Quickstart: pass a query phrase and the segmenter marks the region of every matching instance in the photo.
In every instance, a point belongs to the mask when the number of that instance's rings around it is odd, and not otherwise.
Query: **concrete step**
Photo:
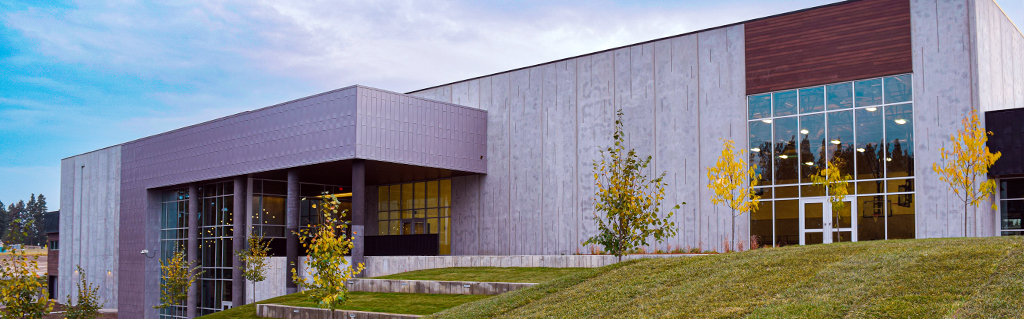
[[[335,310],[332,314],[332,311],[327,309],[289,306],[270,304],[259,304],[257,307],[257,316],[269,318],[292,319],[405,319],[422,318],[418,315],[398,314],[345,310]]]
[[[479,295],[495,295],[537,285],[536,283],[479,282],[465,281],[440,281],[418,280],[372,279],[353,279],[348,282],[348,291],[394,293],[452,294]]]

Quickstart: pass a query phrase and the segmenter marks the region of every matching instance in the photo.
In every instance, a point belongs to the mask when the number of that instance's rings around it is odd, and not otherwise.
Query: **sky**
[[[288,0],[160,1],[36,1],[0,0],[0,201],[6,205],[39,193],[46,194],[50,210],[59,209],[60,159],[247,110],[259,108],[355,84],[403,92],[677,34],[830,3],[835,0],[599,1],[507,1],[411,0],[397,1],[333,0],[292,1]],[[1024,26],[1024,0],[998,0],[1017,25]]]

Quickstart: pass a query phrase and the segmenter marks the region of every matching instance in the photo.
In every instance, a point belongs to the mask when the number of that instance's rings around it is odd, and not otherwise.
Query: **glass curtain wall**
[[[233,198],[234,190],[232,181],[204,185],[199,191],[204,195],[201,201],[202,206],[199,212],[199,247],[201,276],[200,274],[197,308],[200,316],[213,313],[223,309],[223,301],[231,301],[232,297],[231,285],[232,277],[233,258],[232,247],[234,202]]]
[[[851,176],[848,199],[857,201],[858,240],[915,238],[913,110],[912,74],[899,75],[753,95],[748,97],[749,162],[760,176],[755,192],[763,196],[759,211],[751,215],[751,233],[762,246],[772,245],[781,246],[799,243],[799,198],[828,196],[824,188],[812,186],[810,177],[820,171],[834,157],[842,158],[845,164],[840,171]]]
[[[270,240],[270,256],[285,256],[286,227],[285,204],[287,193],[287,182],[283,181],[252,179],[252,208],[250,224],[250,234],[262,234],[266,240]]]
[[[1000,202],[1000,228],[1002,236],[1024,236],[1024,224],[1021,223],[1024,218],[1024,179],[999,180]]]
[[[188,204],[189,196],[187,188],[163,191],[161,203],[161,228],[160,237],[161,253],[160,257],[165,263],[177,252],[187,252],[188,229],[189,225],[188,210]],[[169,318],[186,318],[186,305],[183,303],[160,310],[160,318],[164,319]]]
[[[451,213],[451,179],[446,179],[421,182],[378,186],[378,235],[438,234],[439,234],[439,254],[444,255],[451,255],[451,245],[450,221]]]

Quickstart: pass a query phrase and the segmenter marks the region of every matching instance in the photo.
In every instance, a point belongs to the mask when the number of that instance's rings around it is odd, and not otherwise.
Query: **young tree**
[[[940,180],[946,182],[964,204],[964,237],[968,236],[968,215],[970,206],[976,206],[985,198],[993,194],[996,188],[995,180],[984,180],[988,170],[1001,156],[1001,152],[991,153],[986,145],[988,135],[993,135],[981,126],[976,111],[972,111],[969,116],[962,120],[963,128],[955,134],[949,135],[953,150],[947,151],[945,147],[940,148],[942,165],[933,162],[933,171],[938,174]]]
[[[7,244],[4,249],[9,252],[0,257],[0,303],[6,307],[0,309],[1,318],[16,318],[39,319],[52,310],[52,304],[47,296],[44,283],[45,279],[41,276],[35,275],[38,268],[38,256],[29,257],[24,250],[14,249]]]
[[[707,176],[709,180],[707,187],[713,191],[711,199],[715,206],[724,203],[731,209],[732,226],[730,246],[735,247],[736,217],[749,212],[757,212],[760,196],[754,193],[753,189],[760,177],[756,172],[756,165],[752,165],[748,168],[744,160],[744,150],[736,151],[732,140],[723,140],[723,150],[715,165],[707,168]]]
[[[68,301],[77,300],[75,304],[67,307],[65,314],[65,318],[72,319],[90,319],[99,317],[99,310],[102,306],[99,302],[98,287],[88,282],[86,278],[86,271],[76,264],[77,274],[79,272],[80,280],[77,286],[77,299],[72,299],[71,295],[66,296]]]
[[[256,293],[256,283],[266,280],[266,274],[268,265],[267,260],[268,253],[270,249],[270,240],[264,240],[264,236],[262,234],[250,236],[247,240],[248,244],[247,249],[236,254],[243,263],[237,267],[242,271],[244,278],[252,283],[253,289],[254,302],[259,300]]]
[[[846,165],[844,160],[840,157],[834,155],[831,160],[826,163],[826,167],[811,175],[812,184],[818,186],[823,187],[828,191],[829,201],[831,204],[833,216],[839,216],[838,213],[845,205],[845,199],[848,194],[848,181],[853,177],[848,174],[842,174],[841,169]]]
[[[161,289],[160,304],[153,307],[157,309],[164,309],[173,306],[180,305],[187,299],[189,287],[193,284],[201,273],[198,265],[194,266],[195,262],[189,263],[186,257],[186,253],[182,251],[176,251],[171,257],[166,260],[160,260],[162,278]]]
[[[601,245],[621,261],[622,256],[639,247],[648,245],[648,238],[653,237],[657,243],[676,234],[674,222],[670,221],[675,212],[669,211],[664,218],[659,217],[660,209],[665,193],[664,172],[656,178],[652,179],[648,177],[646,172],[651,161],[651,155],[642,160],[633,149],[626,150],[626,137],[623,131],[623,111],[617,111],[613,137],[614,145],[601,151],[601,160],[593,163],[594,180],[597,191],[596,196],[594,219],[598,223],[599,234],[586,240],[582,244],[596,244]],[[677,205],[672,209],[679,209],[681,205]]]
[[[309,282],[304,278],[293,268],[292,272],[293,280],[299,288],[322,308],[334,310],[338,308],[348,300],[348,291],[345,284],[352,277],[363,271],[365,265],[361,263],[354,269],[350,266],[344,256],[354,247],[351,238],[347,233],[349,222],[341,220],[347,214],[346,210],[340,210],[341,203],[336,197],[326,194],[320,204],[319,210],[322,217],[322,222],[297,233],[303,246],[307,248],[307,269],[313,277]]]

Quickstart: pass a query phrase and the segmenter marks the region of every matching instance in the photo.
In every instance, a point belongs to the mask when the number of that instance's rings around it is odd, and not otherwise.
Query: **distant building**
[[[101,301],[127,318],[177,318],[211,313],[249,300],[233,256],[252,232],[273,238],[275,270],[260,290],[263,298],[296,291],[286,269],[301,266],[301,248],[293,231],[318,221],[313,205],[324,193],[342,198],[352,212],[356,261],[399,255],[559,255],[589,251],[580,243],[595,233],[591,164],[611,142],[615,111],[622,109],[630,145],[642,156],[653,156],[653,172],[667,172],[666,204],[688,202],[673,218],[680,232],[656,248],[724,249],[733,227],[741,235],[738,245],[796,245],[850,241],[971,236],[1020,235],[1024,187],[1018,128],[1024,107],[1024,37],[992,0],[945,1],[931,0],[857,0],[836,3],[674,36],[404,93],[353,86],[209,121],[63,159],[61,201],[64,260],[58,268],[60,292],[73,288],[73,265],[80,264],[100,289]],[[966,220],[956,197],[930,168],[966,114],[973,110],[983,114],[988,128],[996,133],[989,144],[1004,155],[989,177],[999,181],[999,210],[983,204]],[[728,211],[711,203],[705,170],[719,156],[723,139],[734,139],[761,175],[758,191],[765,198],[759,211],[732,222]],[[151,308],[159,301],[159,261],[176,251],[185,251],[205,270],[192,300],[161,313]],[[833,156],[846,158],[846,172],[854,176],[847,208],[834,216],[823,191],[810,186],[809,176]]]
[[[48,250],[47,255],[47,262],[48,290],[50,297],[56,299],[60,291],[58,289],[58,282],[60,238],[59,234],[60,216],[60,210],[46,213],[44,219],[44,231],[47,237],[47,241],[46,246]]]

